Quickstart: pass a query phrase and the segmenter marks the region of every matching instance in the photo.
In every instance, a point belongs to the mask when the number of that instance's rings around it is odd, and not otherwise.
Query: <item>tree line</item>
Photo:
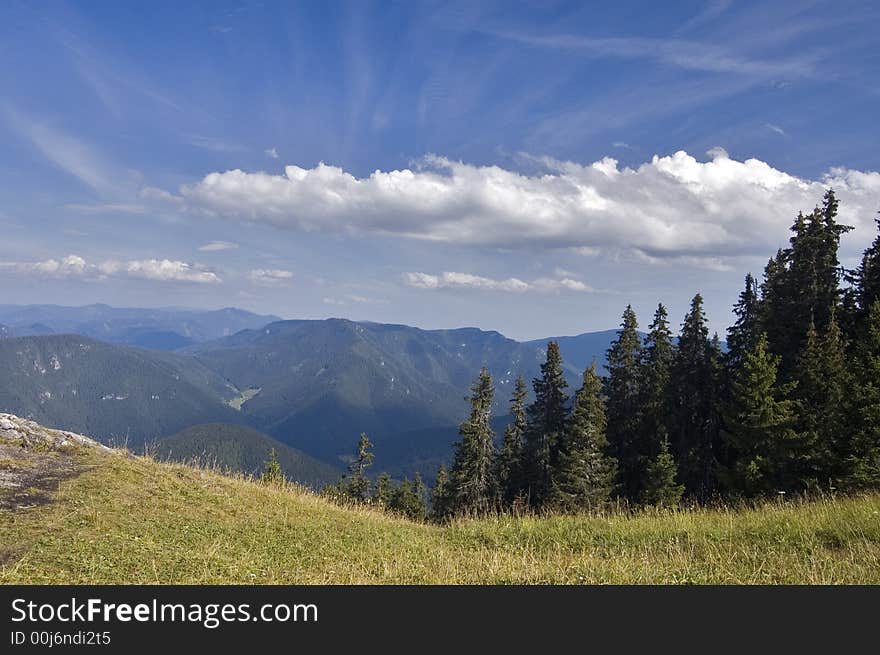
[[[498,444],[490,424],[495,391],[491,375],[484,367],[470,389],[470,413],[461,425],[451,467],[441,466],[430,494],[432,519],[515,510],[569,512],[601,509],[619,501],[631,506],[674,506],[683,501],[698,503],[879,488],[880,484],[880,234],[868,248],[855,271],[842,268],[838,255],[840,238],[853,228],[837,222],[838,202],[831,189],[811,214],[797,214],[789,244],[768,260],[761,283],[750,273],[733,309],[736,319],[727,332],[725,352],[717,334],[710,337],[701,294],[695,295],[675,340],[665,307],[660,303],[643,338],[632,306],[625,308],[617,337],[607,352],[607,375],[601,376],[594,363],[584,372],[579,388],[569,393],[558,343],[550,341],[540,375],[532,381],[533,401],[529,404],[526,382],[518,377],[510,402],[510,420]],[[337,486],[351,497],[388,499],[390,480],[382,478],[374,485],[366,478],[362,447],[358,467]],[[428,516],[420,479],[415,490],[409,481],[399,484],[423,500],[416,515]],[[380,501],[408,514],[399,501]]]

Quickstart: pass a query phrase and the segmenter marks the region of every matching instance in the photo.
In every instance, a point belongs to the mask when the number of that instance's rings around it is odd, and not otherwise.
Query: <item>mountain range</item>
[[[408,326],[336,319],[280,321],[232,309],[201,313],[188,310],[119,310],[103,306],[64,308],[46,306],[0,307],[0,318],[17,335],[0,340],[0,409],[65,429],[91,434],[106,442],[126,441],[133,448],[174,435],[179,453],[188,427],[205,424],[246,425],[337,470],[345,465],[361,432],[366,432],[375,444],[375,470],[404,476],[417,470],[427,477],[448,457],[466,412],[469,387],[482,366],[487,367],[496,382],[496,430],[503,430],[509,397],[518,374],[531,381],[539,372],[548,339],[519,343],[496,332],[472,328],[425,330]],[[560,341],[568,384],[575,389],[584,368],[594,360],[604,365],[604,354],[617,332],[611,330],[555,339]],[[170,352],[171,336],[151,350],[122,342],[136,335],[156,334],[166,332],[194,341]],[[22,325],[43,324],[54,333],[19,337]],[[243,322],[260,324],[222,337]],[[76,329],[77,334],[53,334]]]

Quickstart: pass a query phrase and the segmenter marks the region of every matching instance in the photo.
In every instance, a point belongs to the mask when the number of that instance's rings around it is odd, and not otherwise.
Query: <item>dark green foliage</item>
[[[814,324],[810,323],[803,350],[798,359],[795,373],[797,382],[796,396],[800,403],[797,430],[801,437],[802,449],[800,455],[799,482],[808,489],[840,488],[842,468],[840,448],[846,428],[845,404],[849,381],[843,336],[833,317],[821,339]]]
[[[858,306],[863,317],[867,317],[869,310],[880,298],[880,218],[875,219],[878,230],[878,235],[870,246],[864,253],[856,275],[856,291]]]
[[[637,319],[632,307],[628,305],[623,314],[621,326],[617,340],[613,342],[607,353],[608,384],[607,389],[608,441],[617,460],[620,490],[622,495],[633,502],[638,499],[641,483],[644,478],[644,450],[640,441],[642,400],[640,394],[641,370],[641,339],[639,335]]]
[[[425,500],[426,488],[420,476],[417,472],[413,480],[406,478],[393,488],[387,508],[412,520],[423,521],[427,516],[427,508]]]
[[[371,483],[365,471],[371,466],[374,458],[372,451],[373,445],[364,432],[360,437],[355,458],[348,465],[348,475],[344,477],[340,485],[347,495],[352,499],[359,502],[365,502],[370,497]]]
[[[268,436],[249,427],[233,424],[214,423],[194,425],[156,442],[151,451],[157,459],[184,462],[196,461],[204,465],[256,476],[261,474],[267,452],[274,449],[283,474],[289,480],[318,489],[337,480],[340,474],[340,470],[297,450],[283,444]]]
[[[376,479],[372,497],[374,503],[382,507],[387,507],[390,505],[394,491],[394,485],[390,475],[386,472],[382,472]]]
[[[525,468],[528,479],[526,495],[530,504],[534,507],[541,507],[549,496],[552,486],[552,474],[558,463],[560,441],[565,431],[568,412],[568,397],[565,391],[568,385],[563,374],[563,365],[558,343],[550,341],[547,345],[547,354],[545,363],[541,367],[541,377],[532,380],[536,399],[527,409],[528,424],[525,435]]]
[[[442,521],[446,519],[451,515],[451,511],[449,499],[450,489],[448,472],[445,466],[441,464],[437,472],[435,479],[435,483],[431,491],[431,518],[436,521]]]
[[[848,438],[843,445],[842,460],[846,486],[855,489],[875,488],[880,485],[880,298],[869,307],[864,324],[863,339],[856,347],[853,365],[853,374],[856,382],[854,393],[848,403],[849,415],[853,424]]]
[[[641,499],[643,505],[668,508],[679,506],[684,491],[684,486],[676,482],[677,470],[675,461],[669,447],[669,442],[664,433],[662,438],[658,439],[659,447],[657,455],[649,462],[646,472],[646,479]]]
[[[584,373],[582,386],[576,393],[571,416],[560,447],[559,461],[552,480],[552,488],[548,505],[566,511],[589,510],[601,509],[609,502],[616,473],[614,459],[607,454],[608,444],[606,437],[606,418],[604,405],[601,397],[602,383],[596,372],[595,363]]]
[[[495,468],[495,479],[497,486],[497,495],[502,506],[510,505],[525,487],[524,463],[523,459],[524,437],[527,427],[525,404],[527,393],[526,385],[524,379],[520,376],[516,378],[515,387],[510,404],[510,410],[511,422],[506,428],[501,446],[496,455]]]
[[[284,482],[285,478],[282,472],[281,466],[278,460],[275,448],[271,448],[267,462],[266,460],[261,477],[261,481],[267,484],[276,484]]]
[[[740,365],[746,353],[753,349],[760,333],[758,284],[750,272],[745,279],[745,287],[733,309],[736,319],[735,323],[727,331],[727,344],[728,350],[725,358],[728,368],[734,369]]]
[[[781,357],[781,370],[783,379],[789,380],[803,346],[807,327],[812,321],[821,335],[826,331],[833,315],[840,309],[842,294],[840,287],[842,272],[838,258],[838,249],[841,236],[853,228],[836,223],[838,202],[831,189],[824,196],[822,207],[817,207],[807,217],[800,213],[791,228],[793,234],[790,240],[790,247],[778,253],[776,260],[771,262],[765,272],[764,299],[761,315],[762,328],[768,335],[770,350]]]
[[[679,465],[680,476],[687,494],[698,499],[708,499],[717,489],[717,455],[719,436],[719,379],[719,352],[708,340],[708,331],[702,305],[702,297],[697,293],[691,304],[691,308],[684,321],[672,370],[669,398],[669,427],[673,452]]]
[[[750,497],[759,496],[795,488],[795,468],[798,444],[797,436],[793,428],[795,416],[793,401],[785,399],[791,387],[780,387],[776,381],[780,357],[769,354],[766,336],[761,333],[753,345],[742,354],[734,371],[730,391],[730,399],[726,407],[723,436],[729,449],[731,463],[725,477],[728,490]]]
[[[493,477],[494,437],[490,423],[494,392],[492,377],[484,367],[472,387],[470,400],[471,408],[468,419],[461,424],[459,431],[460,439],[457,443],[452,467],[449,474],[448,510],[456,515],[474,515],[488,512],[493,507],[495,484]]]

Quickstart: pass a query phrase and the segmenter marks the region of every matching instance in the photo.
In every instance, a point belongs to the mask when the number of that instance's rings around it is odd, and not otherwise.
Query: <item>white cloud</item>
[[[250,281],[257,285],[270,287],[285,286],[291,282],[293,277],[293,273],[289,271],[278,269],[254,269],[249,272],[247,276]]]
[[[339,168],[322,164],[310,169],[287,165],[283,175],[236,170],[210,174],[196,184],[183,187],[177,200],[190,212],[309,232],[390,235],[464,245],[516,248],[573,248],[585,253],[617,249],[642,251],[652,257],[763,255],[786,243],[790,224],[799,210],[808,211],[820,201],[827,186],[834,187],[841,202],[841,220],[859,228],[846,242],[865,244],[873,238],[873,216],[880,204],[880,173],[833,168],[819,180],[802,179],[756,159],[734,160],[722,148],[712,148],[710,161],[699,161],[682,150],[670,156],[656,156],[635,168],[620,167],[615,159],[607,157],[588,165],[545,158],[532,160],[545,168],[543,173],[527,175],[495,166],[475,166],[430,155],[413,169],[378,171],[360,179]]]
[[[764,126],[765,128],[782,136],[788,136],[784,129],[777,125],[769,123],[766,123]]]
[[[273,159],[278,159],[279,155],[275,147],[272,148],[269,148],[264,151],[267,156]]]
[[[116,213],[143,214],[147,211],[146,207],[141,205],[126,203],[85,204],[77,203],[65,204],[65,208],[83,213],[90,214]]]
[[[238,248],[238,244],[232,242],[222,241],[211,241],[205,244],[204,244],[198,248],[199,251],[212,252],[217,251],[221,251]]]
[[[595,290],[580,281],[567,278],[558,279],[550,278],[539,278],[531,282],[526,282],[517,278],[511,278],[499,280],[461,272],[447,272],[437,275],[420,272],[408,272],[403,274],[403,280],[406,285],[416,288],[432,290],[445,288],[454,289],[471,289],[520,293],[534,291],[553,292],[563,290],[582,292],[591,292]]]
[[[186,262],[164,259],[129,260],[125,261],[109,260],[92,263],[77,255],[69,255],[58,260],[54,259],[32,262],[0,262],[0,271],[6,270],[19,275],[61,278],[105,279],[111,277],[129,277],[160,281],[176,281],[198,283],[218,283],[222,281],[217,274],[200,266]]]

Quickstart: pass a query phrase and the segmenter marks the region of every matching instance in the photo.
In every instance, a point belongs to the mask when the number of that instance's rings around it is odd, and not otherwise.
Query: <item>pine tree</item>
[[[506,427],[501,447],[497,454],[495,468],[495,477],[498,487],[497,494],[503,506],[509,506],[525,486],[523,466],[523,459],[524,437],[527,426],[527,421],[525,411],[525,402],[527,395],[525,380],[520,376],[516,378],[515,387],[510,404],[511,423]]]
[[[833,315],[825,334],[820,339],[814,323],[809,324],[804,347],[797,361],[796,377],[797,383],[796,394],[801,403],[797,428],[801,438],[801,444],[799,480],[807,488],[839,487],[842,470],[843,445],[845,426],[845,403],[849,383],[844,340]]]
[[[733,313],[737,316],[735,323],[727,331],[727,343],[728,351],[725,359],[728,369],[734,369],[740,365],[745,354],[753,349],[760,333],[759,316],[759,299],[757,282],[750,272],[745,279],[745,287],[733,309]]]
[[[550,504],[556,508],[568,511],[600,509],[607,504],[610,498],[616,474],[614,459],[607,454],[608,444],[606,437],[606,416],[601,396],[602,382],[596,374],[595,362],[584,373],[582,386],[576,393],[572,414],[562,441],[558,467],[553,477]]]
[[[490,510],[493,503],[493,490],[497,487],[493,478],[494,436],[490,423],[491,419],[491,409],[494,397],[494,389],[492,378],[487,369],[483,368],[471,389],[471,410],[468,419],[461,424],[459,430],[460,439],[456,446],[453,465],[449,475],[449,509],[454,514],[480,514]]]
[[[869,248],[865,250],[856,275],[856,284],[859,309],[863,318],[867,318],[869,311],[875,302],[880,301],[880,232]],[[875,220],[879,233],[880,231],[880,217]]]
[[[851,399],[848,403],[848,413],[853,419],[851,437],[845,445],[843,456],[845,485],[850,489],[867,489],[880,487],[880,297],[869,308],[864,324],[864,336],[856,348],[854,360],[854,376],[857,382]]]
[[[527,482],[526,496],[533,507],[540,507],[547,498],[552,486],[552,472],[558,466],[559,442],[565,431],[568,409],[568,399],[565,390],[568,386],[563,374],[563,365],[558,343],[552,340],[547,346],[546,362],[541,367],[541,377],[533,380],[535,400],[526,410],[528,422],[525,437],[524,457]]]
[[[742,356],[731,380],[730,399],[726,407],[723,436],[731,454],[726,479],[728,490],[750,497],[763,495],[782,490],[791,490],[794,479],[793,470],[796,454],[796,434],[793,428],[795,415],[792,401],[784,398],[791,389],[777,385],[777,375],[780,358],[769,353],[766,335],[760,334],[754,344]]]
[[[659,440],[659,449],[657,454],[649,463],[646,473],[646,480],[641,499],[643,505],[670,508],[679,506],[684,490],[684,486],[676,482],[677,468],[674,457],[670,451],[668,439],[664,432]]]
[[[359,440],[356,458],[347,465],[349,474],[343,482],[343,486],[347,494],[353,499],[360,502],[366,501],[370,496],[370,481],[366,475],[366,469],[371,466],[374,456],[371,450],[373,446],[366,434],[362,433]]]
[[[420,521],[425,519],[427,515],[427,510],[425,502],[425,487],[418,472],[413,480],[406,478],[393,488],[389,504],[390,509],[412,520]]]
[[[661,449],[661,435],[668,435],[667,397],[671,370],[674,361],[675,351],[666,308],[660,303],[656,310],[642,349],[640,398],[641,416],[641,425],[639,430],[638,449],[646,472],[649,464],[655,460]],[[641,483],[642,488],[646,484],[644,477]]]
[[[373,493],[373,502],[381,507],[389,507],[391,500],[394,490],[394,485],[390,476],[387,472],[383,472],[377,477]]]
[[[717,352],[709,341],[701,294],[696,294],[683,323],[671,376],[669,400],[669,421],[671,441],[682,481],[688,494],[704,501],[717,490],[717,454],[719,437]]]
[[[264,468],[261,475],[261,480],[263,483],[272,484],[283,482],[285,478],[279,462],[275,448],[271,448],[268,460],[264,463]]]
[[[636,316],[629,304],[624,312],[618,337],[607,351],[608,384],[607,388],[608,438],[617,461],[620,487],[623,496],[633,502],[637,501],[646,463],[638,439],[641,426],[640,380],[641,344]]]
[[[449,497],[450,489],[448,472],[445,466],[441,463],[435,478],[435,483],[431,491],[431,518],[436,521],[442,521],[450,516],[450,506]]]

